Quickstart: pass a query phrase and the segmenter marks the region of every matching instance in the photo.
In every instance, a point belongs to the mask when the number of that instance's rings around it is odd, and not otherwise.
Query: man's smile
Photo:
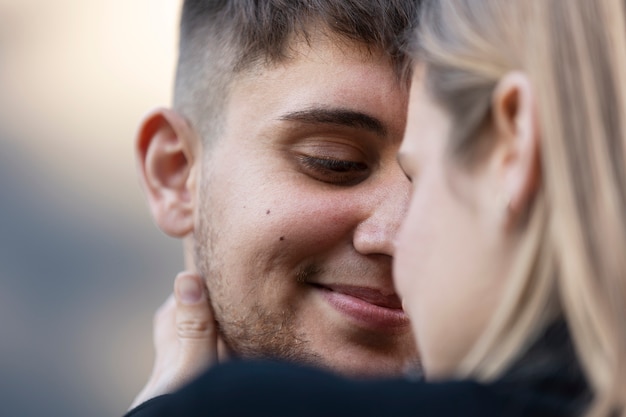
[[[405,331],[409,323],[408,317],[402,309],[399,297],[394,293],[386,296],[383,291],[371,288],[346,285],[324,285],[314,284],[313,286],[327,303],[340,313],[349,317],[352,321],[356,321],[359,325],[371,330],[395,333]]]

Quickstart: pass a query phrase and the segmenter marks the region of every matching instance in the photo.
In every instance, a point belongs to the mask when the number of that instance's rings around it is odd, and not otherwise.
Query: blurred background
[[[171,291],[174,274],[183,266],[181,244],[161,234],[152,222],[136,178],[132,143],[139,120],[150,107],[169,104],[175,61],[180,0],[0,0],[0,416],[121,416],[148,377],[152,362],[151,329],[152,314]]]

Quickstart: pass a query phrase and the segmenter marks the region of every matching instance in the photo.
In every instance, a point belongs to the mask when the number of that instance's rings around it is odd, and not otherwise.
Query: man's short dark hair
[[[216,135],[229,90],[230,83],[236,75],[256,65],[268,65],[286,60],[289,56],[289,45],[294,36],[302,36],[306,41],[312,26],[322,27],[331,35],[361,44],[371,51],[385,51],[400,80],[406,82],[409,76],[409,60],[400,41],[412,25],[417,11],[419,0],[185,0],[181,18],[179,53],[174,96],[174,107],[189,120],[206,142]]]

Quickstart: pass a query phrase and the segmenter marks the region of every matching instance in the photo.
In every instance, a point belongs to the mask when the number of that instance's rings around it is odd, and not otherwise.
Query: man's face
[[[294,59],[239,76],[232,86],[221,135],[202,159],[195,217],[195,263],[206,280],[215,314],[226,342],[236,353],[246,357],[275,357],[313,363],[349,374],[372,375],[396,374],[415,362],[416,352],[410,326],[394,290],[391,273],[392,241],[409,199],[409,183],[395,159],[405,125],[407,92],[400,86],[387,58],[342,41],[322,36],[310,44],[294,42]]]

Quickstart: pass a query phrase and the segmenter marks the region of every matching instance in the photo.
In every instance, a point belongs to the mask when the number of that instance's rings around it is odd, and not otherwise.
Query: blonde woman
[[[314,371],[276,365],[238,363],[215,368],[175,395],[155,399],[131,415],[148,416],[183,410],[188,415],[242,415],[589,416],[626,416],[626,8],[622,0],[434,0],[424,3],[415,44],[416,59],[405,138],[398,159],[413,184],[412,202],[399,234],[395,262],[395,281],[416,335],[427,382],[349,382]],[[210,317],[202,303],[189,307],[180,303],[179,316]],[[194,276],[180,275],[176,285],[196,280]],[[181,355],[193,359],[193,348]]]
[[[413,323],[428,377],[468,377],[491,381],[506,373],[552,322],[562,319],[570,329],[579,361],[595,396],[592,414],[609,415],[612,410],[625,415],[626,380],[626,7],[622,0],[463,0],[430,2],[423,10],[409,118],[400,160],[406,172],[414,178],[414,195],[398,246],[396,282]]]

